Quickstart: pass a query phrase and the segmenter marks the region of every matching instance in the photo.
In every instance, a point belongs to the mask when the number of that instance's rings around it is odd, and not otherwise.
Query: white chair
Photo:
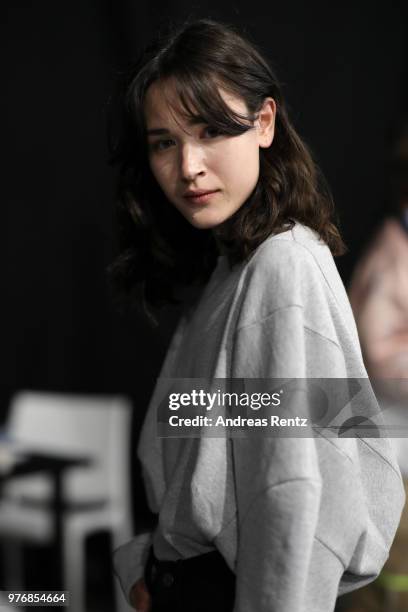
[[[62,568],[64,589],[70,592],[70,608],[76,612],[86,612],[85,555],[86,536],[98,531],[107,530],[111,533],[112,551],[132,537],[131,503],[130,498],[130,460],[131,406],[128,399],[121,397],[92,397],[33,392],[21,392],[13,398],[10,408],[7,431],[12,443],[24,449],[58,455],[89,458],[89,462],[84,466],[70,468],[63,474],[62,493],[64,508],[62,523]],[[50,506],[54,495],[52,479],[42,474],[38,474],[11,479],[4,487],[0,507],[0,533],[16,539],[45,543],[52,542],[55,536],[53,515]],[[115,580],[116,612],[123,612],[131,610],[125,600],[117,580]]]
[[[13,608],[8,605],[8,603],[2,594],[0,592],[0,612],[15,612],[15,607],[13,607]]]

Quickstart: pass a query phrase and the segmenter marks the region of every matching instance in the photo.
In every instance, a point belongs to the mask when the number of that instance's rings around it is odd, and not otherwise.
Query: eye
[[[158,151],[158,152],[166,150],[171,147],[174,143],[174,140],[170,139],[161,139],[150,144],[149,147],[152,151]]]
[[[206,137],[210,138],[214,138],[221,135],[222,133],[218,128],[211,126],[206,126],[204,129],[204,133]]]

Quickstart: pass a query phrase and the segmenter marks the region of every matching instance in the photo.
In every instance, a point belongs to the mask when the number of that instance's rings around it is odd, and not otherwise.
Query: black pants
[[[220,553],[216,551],[176,562],[161,561],[156,558],[151,547],[145,570],[145,581],[152,600],[152,612],[232,612],[234,603],[235,587],[235,575],[229,568]]]

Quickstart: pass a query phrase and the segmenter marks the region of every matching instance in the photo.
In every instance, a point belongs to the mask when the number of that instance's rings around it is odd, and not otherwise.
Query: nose
[[[181,148],[180,159],[180,170],[182,179],[187,182],[192,182],[199,176],[203,176],[205,173],[205,166],[203,153],[200,147],[195,144],[187,143]]]

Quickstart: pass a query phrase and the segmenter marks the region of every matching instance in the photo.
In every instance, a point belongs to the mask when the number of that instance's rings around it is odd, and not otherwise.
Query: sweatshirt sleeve
[[[314,540],[319,509],[320,493],[320,482],[309,479],[296,479],[271,486],[261,493],[252,501],[240,525],[240,534],[238,560],[236,569],[237,579],[235,612],[285,612],[289,610],[293,612],[306,611],[305,605],[306,593],[310,588],[318,590],[318,581],[325,578],[325,568],[321,568],[321,575],[314,584],[310,584],[310,569],[313,565]],[[334,594],[333,605],[337,592],[337,586],[335,582],[330,589]],[[328,606],[323,609],[327,611],[334,609]]]
[[[344,567],[332,551],[322,546],[317,537],[322,493],[322,478],[319,466],[317,445],[314,438],[275,437],[236,439],[232,440],[239,527],[239,539],[236,570],[237,582],[234,612],[293,612],[329,612],[334,609],[339,584]],[[344,376],[344,358],[337,344],[316,331],[305,328],[301,306],[295,305],[276,310],[263,320],[239,329],[235,339],[233,376],[240,378],[292,378]]]
[[[130,604],[130,592],[132,587],[138,579],[143,578],[145,564],[147,559],[148,550],[150,546],[152,538],[152,532],[143,532],[125,544],[115,550],[113,557],[114,570],[126,599]]]
[[[232,376],[238,378],[262,378],[266,379],[307,378],[346,378],[347,374],[343,352],[337,342],[335,337],[329,337],[321,330],[305,324],[302,307],[298,305],[291,305],[276,310],[260,321],[247,325],[239,329],[234,339],[232,357]]]

